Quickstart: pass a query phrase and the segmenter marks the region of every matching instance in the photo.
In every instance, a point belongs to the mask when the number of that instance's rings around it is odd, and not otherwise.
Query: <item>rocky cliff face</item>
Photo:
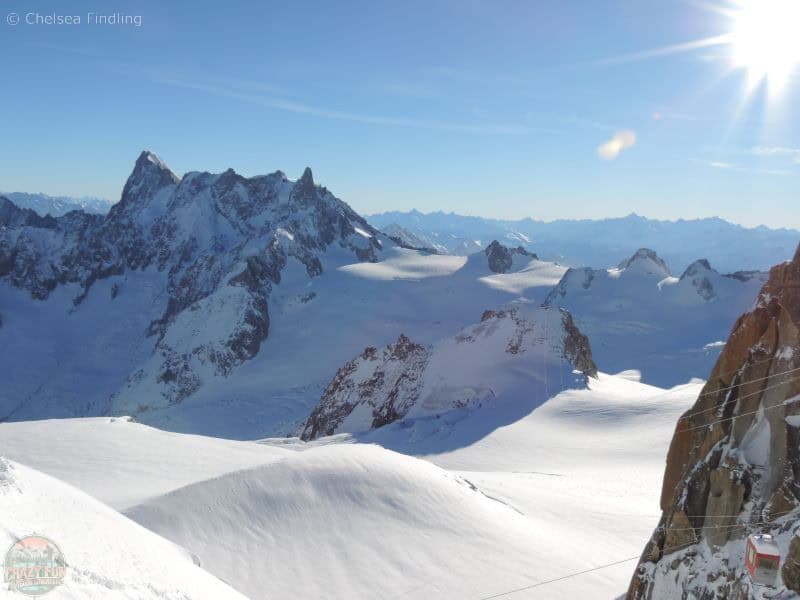
[[[773,267],[753,309],[739,318],[696,404],[680,418],[669,450],[661,497],[662,518],[643,554],[632,580],[628,595],[629,599],[747,597],[751,590],[743,569],[744,539],[752,532],[773,532],[786,555],[800,506],[800,343],[800,247],[792,261]],[[786,583],[794,577],[790,564]]]
[[[379,427],[406,417],[424,417],[456,409],[474,408],[490,402],[516,401],[524,397],[545,400],[565,387],[585,385],[586,377],[597,375],[588,339],[578,329],[567,311],[520,307],[511,310],[485,311],[480,323],[466,328],[454,336],[427,347],[415,343],[403,335],[382,350],[370,347],[340,368],[309,417],[302,432],[302,438],[306,440],[341,432],[357,432]],[[573,370],[581,371],[582,375],[575,377]]]
[[[334,250],[356,261],[374,261],[387,240],[331,192],[315,184],[310,168],[295,182],[279,172],[247,179],[230,169],[220,174],[192,172],[178,178],[153,152],[141,153],[118,201],[104,217],[75,211],[58,218],[41,217],[0,197],[0,280],[37,301],[68,302],[74,307],[86,302],[99,282],[113,277],[115,282],[101,302],[113,314],[113,303],[127,305],[123,318],[136,314],[154,314],[144,331],[128,331],[131,341],[141,336],[155,342],[146,364],[133,367],[127,381],[105,407],[87,407],[88,413],[106,410],[134,413],[180,402],[202,386],[205,378],[223,377],[256,354],[270,331],[269,298],[288,265],[297,265],[309,279],[322,274],[325,254]],[[146,299],[138,286],[125,284],[137,277],[152,291]]]
[[[490,270],[496,273],[506,273],[512,269],[514,256],[533,258],[538,258],[535,254],[529,252],[522,247],[513,248],[511,249],[494,240],[487,247],[484,252],[487,257]]]

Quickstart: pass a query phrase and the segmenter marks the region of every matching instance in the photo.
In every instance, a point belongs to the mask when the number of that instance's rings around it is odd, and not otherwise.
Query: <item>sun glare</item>
[[[766,79],[771,88],[778,89],[784,86],[793,71],[800,63],[800,0],[744,0],[737,3],[737,7],[733,13],[734,27],[731,36],[734,66],[747,70],[751,85]]]

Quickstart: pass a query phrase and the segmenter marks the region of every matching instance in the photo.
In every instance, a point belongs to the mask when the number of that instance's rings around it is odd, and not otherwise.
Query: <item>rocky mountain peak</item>
[[[792,260],[773,267],[759,297],[759,305],[767,307],[778,305],[787,312],[795,326],[800,327],[800,245]]]
[[[310,167],[306,167],[303,172],[302,176],[296,181],[295,188],[297,194],[303,197],[312,197],[315,192],[316,185],[314,181],[312,171]]]
[[[256,356],[268,338],[273,287],[281,284],[283,269],[294,263],[302,264],[309,279],[319,276],[325,268],[326,252],[331,246],[339,250],[330,261],[374,261],[383,247],[378,233],[357,213],[326,189],[315,185],[309,168],[297,182],[287,181],[281,174],[245,178],[230,169],[222,173],[189,172],[180,180],[153,152],[141,152],[124,187],[121,201],[105,215],[92,215],[76,210],[56,219],[16,207],[11,201],[0,200],[0,279],[14,287],[27,290],[33,299],[44,300],[60,286],[73,286],[63,296],[75,310],[91,295],[99,304],[131,302],[130,312],[148,316],[131,335],[140,335],[154,346],[153,354],[135,370],[101,393],[92,408],[130,413],[182,403],[212,377],[228,377],[236,367]],[[137,297],[125,282],[148,277],[148,291]],[[218,319],[222,313],[225,317],[217,327],[208,328],[200,324]],[[138,400],[146,395],[149,401],[145,406]],[[141,300],[156,289],[149,301]]]
[[[688,266],[680,278],[681,280],[696,276],[701,273],[716,272],[711,266],[707,259],[703,258],[704,259],[698,259]]]
[[[708,301],[716,297],[716,291],[714,287],[714,277],[718,275],[717,271],[713,269],[707,259],[699,259],[689,265],[680,278],[681,282],[687,282],[695,288],[699,296]]]
[[[649,274],[654,274],[661,275],[666,277],[671,275],[670,269],[664,260],[660,258],[654,250],[646,248],[640,248],[629,258],[622,261],[619,265],[619,269],[628,269],[630,268],[643,269]]]
[[[413,353],[422,349],[423,347],[413,342],[404,334],[400,334],[394,346],[391,350],[392,357],[403,360]]]
[[[508,248],[501,244],[496,239],[489,244],[485,250],[485,253],[488,258],[489,268],[496,273],[505,273],[512,268],[513,260],[511,254]]]
[[[146,150],[139,155],[132,172],[124,186],[120,202],[112,208],[112,212],[119,213],[133,206],[140,206],[147,203],[159,191],[167,186],[179,184],[180,180],[156,154]]]
[[[520,246],[516,248],[510,249],[502,244],[498,240],[493,240],[484,251],[488,259],[489,267],[494,273],[506,273],[513,267],[513,256],[518,255],[533,258],[538,258],[535,254],[529,252]]]

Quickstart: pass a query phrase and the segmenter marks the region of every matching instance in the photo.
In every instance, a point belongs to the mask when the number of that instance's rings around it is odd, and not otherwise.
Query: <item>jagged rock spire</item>
[[[306,167],[301,177],[297,181],[295,185],[295,194],[302,197],[310,197],[314,195],[316,187],[310,167]]]
[[[132,172],[124,186],[120,202],[115,208],[121,210],[134,205],[141,205],[150,199],[161,189],[166,186],[177,184],[180,180],[156,154],[146,150],[139,155]]]

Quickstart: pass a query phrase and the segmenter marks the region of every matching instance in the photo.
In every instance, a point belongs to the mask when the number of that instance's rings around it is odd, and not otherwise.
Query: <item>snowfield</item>
[[[155,598],[162,600],[206,599],[211,600],[244,599],[241,594],[197,566],[188,552],[137,524],[83,492],[40,472],[12,461],[0,459],[0,546],[4,551],[18,539],[33,533],[46,536],[57,544],[68,564],[64,582],[45,597],[58,600],[111,600]],[[9,591],[4,583],[0,597],[24,597]]]
[[[90,498],[67,508],[72,518],[59,517],[60,498],[47,496],[47,510],[0,511],[0,522],[8,538],[34,530],[55,540],[73,562],[82,552],[125,553],[134,535],[120,530],[101,546],[68,530],[72,523],[105,515],[154,538],[153,548],[174,548],[163,537],[185,548],[170,559],[196,570],[189,556],[195,555],[201,567],[251,598],[381,598],[477,600],[618,560],[637,557],[659,517],[658,494],[666,450],[677,417],[696,397],[700,383],[663,391],[623,376],[600,375],[586,390],[567,390],[534,410],[531,405],[480,408],[403,421],[366,434],[333,436],[308,444],[289,439],[238,442],[163,432],[118,418],[0,423],[0,454],[71,483],[116,508],[154,533],[149,533]],[[613,598],[625,592],[635,559],[624,564],[514,593],[511,598]],[[213,584],[197,589],[181,581],[180,588],[188,598],[203,598]],[[45,478],[26,467],[12,463],[16,472]],[[73,488],[45,477],[49,485]],[[138,598],[163,597],[144,591]],[[108,573],[104,576],[121,579],[125,573]],[[42,512],[48,515],[46,523],[35,520]]]
[[[38,421],[0,424],[0,454],[58,478],[96,497],[119,511],[193,483],[220,476],[235,470],[250,468],[280,459],[289,452],[278,448],[271,448],[247,442],[231,441],[217,438],[167,432],[130,421],[124,418],[87,418]]]

